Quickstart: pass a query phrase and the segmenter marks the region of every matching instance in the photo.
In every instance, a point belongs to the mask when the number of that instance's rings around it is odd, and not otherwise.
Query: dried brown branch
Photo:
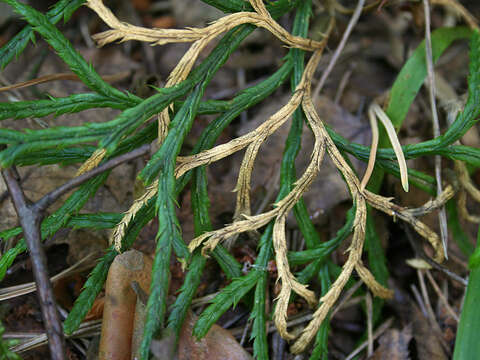
[[[49,341],[50,354],[52,359],[57,360],[64,360],[66,355],[65,350],[65,340],[63,334],[63,330],[53,294],[53,290],[48,275],[47,264],[46,257],[41,242],[41,235],[40,231],[41,215],[37,209],[27,204],[24,194],[18,182],[15,178],[11,169],[6,169],[2,171],[2,175],[6,184],[17,213],[19,221],[23,230],[32,265],[33,273],[34,276],[44,324]]]
[[[43,211],[63,195],[74,188],[82,184],[92,178],[123,163],[127,162],[144,155],[150,151],[150,145],[146,144],[132,151],[116,157],[93,169],[84,173],[83,174],[72,179],[58,188],[47,194],[38,201],[35,206],[39,211]]]
[[[96,176],[125,162],[143,155],[149,151],[149,145],[145,145],[128,153],[119,156],[92,170],[72,179],[63,185],[47,194],[34,204],[28,204],[19,183],[11,169],[2,170],[2,174],[13,202],[22,228],[29,252],[38,295],[50,348],[52,359],[65,359],[65,342],[62,327],[55,302],[51,283],[48,274],[46,259],[41,242],[40,224],[43,218],[44,211],[60,197],[69,191]]]
[[[266,29],[287,45],[293,47],[308,51],[313,51],[323,47],[322,43],[313,40],[291,35],[276,22],[274,21],[266,10],[259,13],[255,12],[240,12],[225,16],[206,27],[202,28],[172,29],[153,29],[143,28],[119,21],[108,8],[104,6],[101,0],[88,0],[87,5],[112,29],[93,36],[100,46],[116,41],[125,42],[123,41],[135,40],[152,43],[155,45],[162,45],[170,43],[191,42],[207,38],[213,38],[241,24],[250,23],[258,27],[262,27]],[[250,1],[253,6],[259,9],[264,5],[255,0]]]

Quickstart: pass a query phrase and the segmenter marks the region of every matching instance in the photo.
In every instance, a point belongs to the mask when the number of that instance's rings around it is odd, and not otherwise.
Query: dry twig
[[[425,19],[425,44],[427,68],[429,87],[429,95],[432,113],[433,133],[434,138],[440,137],[440,128],[436,103],[436,89],[433,62],[431,37],[430,24],[430,9],[428,0],[423,0]],[[440,232],[445,258],[448,258],[448,233],[446,213],[445,207],[442,206],[439,211],[438,215],[440,226]],[[437,194],[442,193],[441,159],[440,155],[435,155],[435,175],[437,186]]]
[[[28,204],[18,180],[15,177],[11,169],[2,170],[2,174],[13,202],[22,228],[29,252],[38,295],[42,312],[42,317],[46,328],[52,359],[64,360],[65,356],[65,342],[63,334],[63,330],[57,310],[52,288],[48,275],[45,255],[41,242],[40,224],[43,218],[45,210],[64,194],[92,178],[125,162],[136,158],[143,155],[149,151],[149,145],[145,145],[129,153],[124,154],[108,161],[104,164],[79,176],[72,179],[63,185],[47,194],[34,204]]]

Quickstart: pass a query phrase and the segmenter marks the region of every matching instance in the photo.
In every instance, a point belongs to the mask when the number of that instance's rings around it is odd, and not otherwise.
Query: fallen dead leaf
[[[169,16],[159,16],[161,17],[154,18],[151,22],[151,26],[157,28],[172,28],[176,26],[176,22],[174,17]]]
[[[429,360],[433,359],[440,360],[447,360],[448,358],[444,351],[437,334],[433,331],[428,320],[414,304],[411,308],[412,312],[411,314],[413,322],[412,325],[413,336],[415,340],[418,357],[419,360]]]
[[[56,245],[65,244],[69,246],[67,260],[68,264],[72,265],[79,261],[88,255],[94,253],[102,256],[104,250],[108,245],[108,241],[107,237],[99,235],[96,231],[79,229],[59,232],[48,245]]]
[[[0,226],[1,230],[10,228],[15,226],[18,222],[16,212],[12,202],[8,196],[0,204]],[[6,186],[2,178],[0,178],[0,194],[6,194],[7,190]]]
[[[105,297],[101,336],[99,350],[99,360],[106,360],[114,359],[119,360],[129,360],[136,349],[132,346],[139,343],[138,339],[133,339],[134,330],[135,312],[137,300],[137,295],[132,286],[135,281],[139,289],[146,294],[148,291],[151,279],[152,259],[140,252],[135,250],[129,250],[117,256],[110,267],[105,286]]]
[[[200,1],[182,0],[174,0],[170,1],[174,16],[178,27],[181,28],[188,26],[192,27],[203,26],[221,17],[224,13],[214,7]]]
[[[135,167],[132,163],[127,163],[119,166],[113,169],[105,184],[108,189],[113,195],[118,203],[124,206],[128,206],[132,203],[133,199],[133,186],[135,179]]]
[[[175,351],[175,336],[174,332],[169,329],[165,329],[160,339],[153,339],[151,345],[150,350],[153,355],[153,359],[158,360],[169,359],[174,360],[178,360],[178,357]]]
[[[181,331],[178,346],[178,360],[251,360],[252,358],[235,339],[228,330],[224,329],[218,325],[214,324],[206,336],[202,339],[198,341],[192,335],[193,326],[197,320],[197,316],[190,312],[187,316]]]
[[[385,334],[380,337],[379,341],[380,345],[371,357],[369,357],[369,360],[381,360],[385,359],[394,360],[409,360],[409,353],[408,349],[409,343],[412,338],[412,330],[410,326],[406,326],[402,331],[396,329],[392,329],[388,330]]]

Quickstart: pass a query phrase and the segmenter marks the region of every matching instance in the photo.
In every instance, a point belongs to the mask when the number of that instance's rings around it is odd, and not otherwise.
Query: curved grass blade
[[[398,75],[392,87],[386,109],[386,113],[398,131],[404,120],[411,105],[424,82],[427,75],[426,61],[425,56],[425,42],[423,41],[415,50]],[[441,28],[432,32],[432,55],[434,63],[438,60],[440,56],[450,45],[454,40],[461,39],[470,38],[473,31],[466,27],[457,27],[455,28]],[[380,147],[386,147],[386,141],[380,140]]]
[[[417,48],[403,67],[392,87],[386,111],[385,112],[392,122],[397,131],[401,126],[410,107],[425,79],[427,75],[427,69],[425,57],[425,40]],[[432,49],[432,59],[435,64],[440,56],[454,40],[465,38],[469,38],[472,34],[471,30],[465,27],[458,27],[454,28],[440,28],[431,33]],[[368,189],[377,194],[382,183],[384,174],[381,169],[376,169],[373,173]],[[382,128],[381,130],[379,147],[385,148],[389,147],[388,141]],[[408,157],[404,149],[404,156]],[[381,153],[381,148],[379,154]]]

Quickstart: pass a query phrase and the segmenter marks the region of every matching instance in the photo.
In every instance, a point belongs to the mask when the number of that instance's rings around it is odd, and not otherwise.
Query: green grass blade
[[[268,347],[267,328],[267,317],[265,308],[266,304],[266,296],[268,275],[267,271],[264,271],[259,274],[255,290],[254,299],[254,305],[250,317],[253,322],[250,339],[253,340],[253,354],[255,359],[268,360],[269,356],[268,353],[269,345]]]
[[[90,146],[60,148],[55,148],[40,150],[37,149],[34,153],[21,154],[15,158],[14,164],[22,166],[38,164],[42,165],[53,164],[58,164],[63,166],[81,162],[83,162],[89,158],[96,149],[96,147]],[[133,135],[121,141],[117,149],[113,152],[109,158],[112,158],[130,151],[145,144],[150,143],[156,138],[158,133],[157,128],[157,122],[152,122],[144,128]]]
[[[183,323],[192,300],[200,283],[206,263],[206,259],[198,248],[193,255],[184,281],[177,297],[171,309],[170,315],[168,319],[168,326],[174,330],[178,338]],[[196,237],[212,229],[210,218],[208,215],[210,203],[208,198],[206,173],[205,166],[195,170],[194,178],[191,189],[191,196],[192,210],[194,217],[194,231]]]
[[[70,227],[74,229],[86,228],[97,229],[111,229],[115,227],[122,218],[124,214],[118,213],[87,213],[83,214],[77,214],[72,216],[68,221],[65,227]]]
[[[480,109],[479,105],[480,101],[480,33],[476,30],[471,38],[470,45],[468,88],[468,98],[465,106],[462,112],[460,112],[455,120],[443,136],[443,142],[450,144],[462,136],[474,125],[478,122],[480,114]]]
[[[198,250],[193,254],[186,276],[173,305],[170,309],[170,313],[166,326],[174,330],[177,337],[178,338],[187,313],[190,309],[190,305],[201,281],[206,262],[206,258]]]
[[[212,251],[211,255],[217,262],[229,280],[242,276],[242,265],[219,243],[216,248]]]
[[[196,338],[201,338],[205,336],[212,325],[218,320],[221,315],[231,307],[236,305],[240,300],[244,296],[254,287],[261,275],[258,271],[252,270],[245,276],[234,279],[231,283],[221,290],[221,292],[213,299],[211,304],[202,312],[194,327],[193,334]]]
[[[398,75],[392,87],[387,107],[386,112],[397,130],[400,128],[415,97],[423,84],[427,74],[425,55],[425,41],[423,41],[415,50]],[[454,28],[441,28],[432,32],[432,54],[434,63],[438,60],[440,56],[450,45],[455,40],[468,38],[472,35],[472,31],[468,28],[464,27],[458,27]],[[385,139],[381,147],[388,143],[388,139]]]
[[[478,335],[480,331],[480,308],[478,305],[480,301],[480,229],[479,227],[477,246],[474,253],[470,258],[469,266],[470,272],[466,294],[459,322],[455,344],[453,360],[477,359],[480,352],[480,343],[478,340]]]

